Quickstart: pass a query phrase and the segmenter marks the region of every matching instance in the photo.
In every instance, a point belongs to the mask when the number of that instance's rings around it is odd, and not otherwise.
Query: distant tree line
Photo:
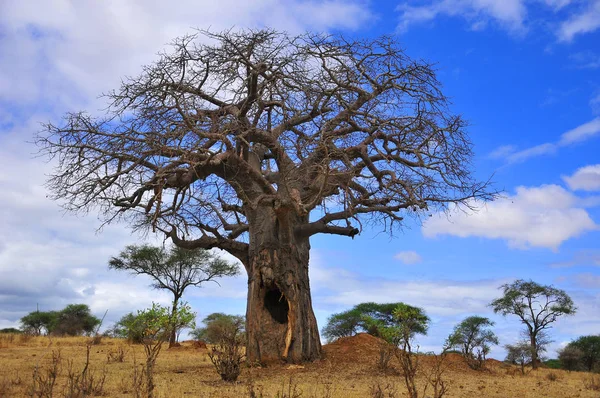
[[[530,366],[535,369],[540,365],[542,356],[550,342],[548,331],[559,317],[574,314],[577,310],[570,297],[563,291],[552,286],[541,285],[533,281],[518,280],[501,286],[504,295],[489,304],[496,313],[516,316],[524,326],[522,333],[525,339],[505,346],[507,353],[506,361],[520,366],[523,371],[525,366]],[[394,345],[405,344],[411,335],[427,333],[429,320],[422,309],[402,303],[390,303],[382,304],[369,302],[356,305],[349,310],[331,315],[322,331],[325,338],[330,342],[337,339],[359,333],[367,333],[383,339]],[[493,331],[494,322],[485,317],[474,315],[466,318],[456,325],[444,345],[444,352],[455,351],[461,354],[472,369],[482,369],[492,346],[499,344],[499,340]],[[592,370],[600,364],[600,336],[584,336],[571,343],[561,351],[559,361],[565,368]],[[402,317],[398,314],[405,314],[412,311],[414,323],[409,327],[409,335],[399,333],[406,325],[402,325]]]
[[[66,335],[70,336],[91,335],[100,324],[100,319],[90,313],[89,307],[84,304],[70,304],[60,311],[35,311],[26,315],[20,320],[22,332],[34,335]]]

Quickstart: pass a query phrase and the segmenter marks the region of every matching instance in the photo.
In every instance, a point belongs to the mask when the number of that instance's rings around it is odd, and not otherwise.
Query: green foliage
[[[52,330],[56,323],[57,316],[57,312],[53,311],[42,312],[40,311],[34,311],[21,318],[20,322],[21,324],[21,329],[25,332],[29,334],[37,335],[41,335],[42,333],[49,334]]]
[[[127,329],[139,336],[142,343],[162,342],[168,339],[174,324],[192,328],[195,327],[195,320],[196,314],[191,311],[191,307],[185,303],[180,303],[173,316],[170,308],[154,303],[151,308],[139,311],[135,316],[127,318],[124,325]]]
[[[142,323],[136,323],[136,314],[132,313],[128,313],[122,317],[113,327],[110,332],[112,337],[121,338],[127,339],[130,343],[141,344],[143,340],[143,330],[138,329],[137,327],[142,325]]]
[[[29,334],[39,335],[43,333],[58,335],[70,335],[72,336],[93,333],[101,321],[98,318],[91,314],[88,306],[84,304],[70,304],[60,311],[51,311],[43,312],[37,311],[29,313],[20,320],[22,330]]]
[[[71,304],[66,306],[63,310],[57,313],[56,322],[55,326],[53,328],[52,333],[58,335],[69,335],[74,336],[84,334],[91,335],[101,322],[100,319],[91,314],[89,307],[85,304]]]
[[[210,251],[201,249],[190,250],[173,246],[166,248],[147,245],[130,245],[123,250],[118,257],[113,257],[109,262],[109,268],[129,272],[135,275],[143,274],[150,276],[153,280],[152,286],[157,289],[165,289],[170,291],[179,299],[188,286],[197,286],[208,281],[213,281],[217,278],[225,276],[233,276],[240,273],[237,264],[227,262],[214,254]]]
[[[18,334],[23,333],[23,331],[19,329],[10,327],[12,328],[6,328],[0,329],[0,333],[9,334]]]
[[[516,315],[526,327],[526,332],[531,343],[532,361],[533,367],[537,367],[539,352],[538,341],[541,335],[561,316],[575,314],[577,309],[572,300],[565,291],[550,286],[542,285],[532,281],[517,280],[510,284],[501,285],[503,296],[493,301],[490,305],[495,312],[504,315]]]
[[[545,361],[544,362],[544,366],[550,369],[563,369],[563,367],[560,360],[558,359],[549,359]]]
[[[392,326],[395,322],[393,312],[400,303],[386,303],[382,304],[371,302],[359,304],[349,310],[339,313],[333,314],[329,317],[326,325],[322,331],[323,335],[329,342],[341,337],[350,336],[360,332],[366,332],[375,336],[382,337],[378,327],[381,326]],[[364,321],[367,319],[377,321],[376,323]]]
[[[230,339],[234,338],[243,341],[245,338],[245,317],[237,315],[230,315],[222,313],[213,313],[204,318],[202,322],[204,327],[193,330],[190,334],[197,340],[201,340],[211,344],[218,344],[224,339]]]
[[[427,334],[428,326],[430,319],[421,308],[412,306],[402,303],[395,303],[395,307],[392,311],[391,317],[384,317],[376,318],[365,315],[363,318],[368,330],[376,330],[379,336],[394,346],[406,346],[416,334]]]
[[[584,369],[588,371],[592,371],[600,368],[600,335],[590,335],[588,336],[582,336],[569,344],[568,347],[572,347],[581,351],[581,364]]]
[[[465,319],[454,328],[453,332],[448,338],[446,345],[449,348],[456,348],[460,349],[461,353],[471,368],[476,369],[482,368],[485,364],[485,359],[491,348],[491,345],[495,345],[499,344],[498,338],[490,328],[495,324],[487,318],[479,316],[472,316]]]
[[[583,351],[573,345],[570,344],[560,350],[559,351],[559,362],[562,368],[569,371],[578,370],[582,369],[583,367],[582,359],[583,355]]]

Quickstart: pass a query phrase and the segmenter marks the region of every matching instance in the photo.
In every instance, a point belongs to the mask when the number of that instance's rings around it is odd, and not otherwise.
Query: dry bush
[[[275,396],[275,398],[300,398],[302,395],[302,390],[298,389],[298,384],[293,380],[293,376],[290,375],[288,382],[286,384],[285,380],[282,382],[280,387]]]
[[[67,382],[65,393],[65,398],[81,398],[91,396],[100,396],[104,395],[104,389],[107,373],[105,369],[99,374],[89,368],[90,360],[90,351],[91,345],[86,346],[86,361],[81,372],[76,372],[73,368],[73,361],[68,361]]]
[[[394,357],[394,353],[397,348],[391,344],[384,340],[381,340],[379,344],[379,354],[377,358],[376,366],[377,370],[384,372],[388,371],[390,368],[390,360]]]
[[[124,346],[119,346],[114,350],[110,350],[107,354],[107,363],[120,363],[124,362],[127,351],[122,347]]]
[[[423,392],[423,397],[428,396],[427,392],[430,387],[432,388],[432,398],[441,398],[448,393],[449,387],[449,383],[445,378],[445,374],[447,370],[446,359],[446,353],[443,352],[439,355],[433,354],[434,359],[434,363],[431,369],[425,374],[426,382]]]
[[[412,353],[411,346],[407,344],[407,349],[395,349],[395,355],[400,363],[407,391],[409,398],[418,398],[418,391],[416,385],[416,377],[419,366],[419,360],[418,356]]]
[[[100,345],[102,341],[103,336],[100,334],[97,333],[91,338],[90,343],[92,345]]]
[[[61,355],[60,351],[52,351],[51,362],[48,368],[44,369],[39,366],[39,362],[35,367],[32,376],[32,382],[27,391],[27,396],[34,398],[52,398],[54,394],[54,388],[56,383],[56,379],[60,372],[61,364]]]
[[[550,372],[546,374],[545,378],[550,381],[553,382],[558,380],[559,378],[557,373],[553,372]]]
[[[143,364],[138,365],[134,351],[133,360],[133,371],[131,377],[131,393],[132,397],[137,398],[144,398],[148,396],[148,390],[147,369],[145,369]]]
[[[381,384],[382,383],[378,382],[371,385],[369,392],[371,398],[395,398],[398,396],[397,394],[395,385],[391,383],[387,383],[383,388]]]

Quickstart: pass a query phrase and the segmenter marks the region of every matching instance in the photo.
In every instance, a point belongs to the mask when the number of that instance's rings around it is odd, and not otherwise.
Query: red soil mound
[[[360,333],[354,336],[344,337],[322,347],[327,358],[335,362],[349,363],[364,362],[371,362],[375,361],[379,354],[380,346],[383,342],[383,340],[366,333]]]
[[[381,346],[384,342],[383,340],[366,333],[361,333],[354,336],[344,337],[324,346],[323,349],[327,358],[333,362],[340,364],[344,363],[348,364],[353,363],[367,364],[374,365],[378,358]],[[444,358],[446,369],[461,372],[474,372],[467,364],[463,357],[459,354],[451,353]],[[428,369],[435,364],[436,358],[432,355],[422,354],[418,356],[419,364]],[[497,361],[493,360],[488,360],[488,366],[495,365]],[[396,363],[395,359],[391,362]]]

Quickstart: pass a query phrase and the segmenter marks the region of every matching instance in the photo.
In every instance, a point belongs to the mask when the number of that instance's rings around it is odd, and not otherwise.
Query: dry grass
[[[194,347],[192,343],[184,342],[180,347],[164,350],[157,359],[155,373],[157,397],[293,397],[311,398],[332,397],[357,398],[370,397],[380,385],[384,396],[407,397],[399,371],[382,373],[377,371],[378,347],[352,347],[352,344],[362,344],[360,340],[346,341],[346,345],[326,346],[327,359],[303,366],[275,365],[262,368],[244,368],[237,383],[222,382],[209,359],[207,349]],[[544,369],[521,375],[511,367],[496,361],[490,361],[486,372],[473,371],[457,357],[451,359],[445,376],[449,383],[448,398],[511,397],[598,398],[598,391],[589,388],[591,374]],[[46,371],[52,364],[52,352],[60,352],[61,360],[75,370],[82,369],[85,364],[87,338],[57,338],[12,336],[0,335],[0,397],[26,397],[36,368]],[[105,374],[103,397],[136,397],[135,362],[138,369],[144,358],[142,346],[130,346],[123,340],[103,338],[100,344],[91,347],[89,369],[97,374]],[[54,397],[64,397],[68,389],[68,366],[60,367],[54,388]],[[120,351],[127,352],[122,361],[107,361],[108,353]],[[423,356],[419,362],[425,371],[433,365],[430,358]],[[425,381],[425,373],[416,378],[421,391]]]

